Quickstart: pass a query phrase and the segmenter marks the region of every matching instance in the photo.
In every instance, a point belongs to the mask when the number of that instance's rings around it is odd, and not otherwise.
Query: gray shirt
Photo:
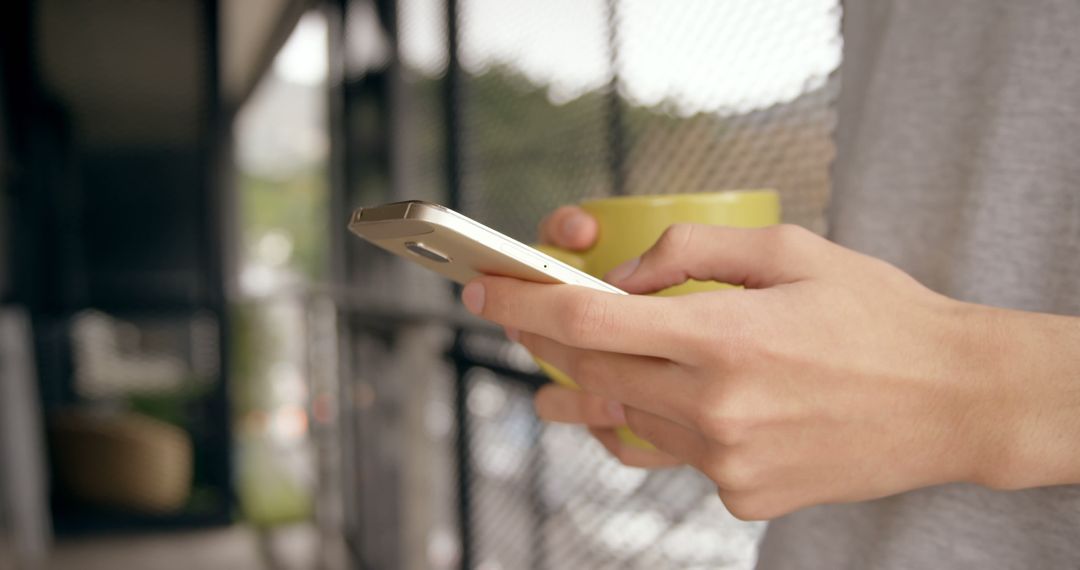
[[[845,3],[845,43],[830,232],[836,242],[894,263],[926,285],[951,297],[997,306],[1080,316],[1080,0],[851,0]],[[761,545],[759,568],[867,569],[872,568],[947,568],[1012,569],[1080,567],[1080,486],[1064,486],[1003,493],[964,483],[923,489],[864,503],[812,507],[772,522]]]

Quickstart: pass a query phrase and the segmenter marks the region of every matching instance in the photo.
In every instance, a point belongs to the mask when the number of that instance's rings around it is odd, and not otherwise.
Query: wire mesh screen
[[[578,427],[538,422],[532,410],[532,390],[516,374],[536,370],[525,350],[480,332],[465,337],[462,356],[473,363],[464,373],[470,442],[468,451],[471,512],[469,521],[474,539],[472,558],[476,568],[746,568],[754,562],[754,546],[762,525],[737,521],[725,510],[711,481],[691,469],[645,470],[623,466]]]
[[[831,135],[835,117],[831,105],[839,83],[832,78],[840,58],[839,7],[835,0],[793,1],[774,0],[761,2],[730,0],[717,2],[667,3],[651,1],[619,2],[615,15],[616,65],[623,123],[626,135],[625,190],[628,194],[694,192],[744,188],[771,188],[780,191],[786,221],[823,231],[822,213],[828,192],[828,170],[833,154]]]
[[[771,187],[781,193],[786,221],[824,231],[822,214],[828,191],[834,117],[831,104],[838,88],[833,74],[840,60],[839,9],[837,0],[790,1],[711,0],[675,3],[652,0],[529,2],[462,1],[460,15],[462,65],[466,73],[463,102],[463,183],[461,205],[469,214],[519,237],[532,238],[536,222],[554,207],[588,198],[617,194],[663,194]]]

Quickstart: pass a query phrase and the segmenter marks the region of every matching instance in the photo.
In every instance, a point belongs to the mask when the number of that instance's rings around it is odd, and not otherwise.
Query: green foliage
[[[234,415],[238,418],[251,411],[265,409],[270,406],[268,385],[269,365],[271,361],[268,355],[276,354],[279,345],[266,324],[266,307],[256,302],[245,302],[231,304],[232,350],[232,376],[233,381],[230,394]]]
[[[287,456],[280,455],[271,437],[262,429],[253,429],[245,423],[255,416],[266,417],[274,408],[273,395],[269,372],[275,356],[280,350],[282,341],[279,335],[283,333],[268,326],[267,304],[257,301],[233,304],[231,315],[233,349],[231,398],[233,415],[237,424],[234,434],[234,450],[236,454],[236,489],[240,515],[249,523],[261,527],[269,527],[309,519],[312,513],[310,492],[287,467]]]
[[[328,197],[325,164],[315,163],[279,180],[255,176],[247,173],[242,173],[239,182],[242,238],[245,251],[249,253],[256,242],[264,235],[272,231],[282,231],[293,240],[293,250],[290,265],[301,274],[312,280],[318,280],[324,276],[328,234],[326,221],[328,213]]]
[[[245,521],[258,527],[266,528],[310,519],[313,513],[312,497],[309,491],[285,469],[273,445],[266,437],[249,436],[238,438],[235,445],[238,453],[237,468],[237,497],[241,515]]]

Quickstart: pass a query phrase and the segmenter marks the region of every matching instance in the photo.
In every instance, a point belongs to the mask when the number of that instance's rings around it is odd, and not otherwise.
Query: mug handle
[[[544,244],[534,244],[532,247],[558,260],[579,270],[587,272],[585,259],[577,253],[553,246]],[[534,356],[534,359],[544,373],[557,384],[571,389],[580,390],[579,386],[566,374],[550,364]],[[651,443],[637,436],[626,426],[615,427],[616,434],[622,442],[634,447],[651,451],[656,449]]]

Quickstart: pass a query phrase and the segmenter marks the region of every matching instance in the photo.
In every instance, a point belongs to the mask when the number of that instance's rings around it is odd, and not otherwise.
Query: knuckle
[[[732,446],[746,441],[751,423],[746,411],[741,409],[736,402],[732,389],[728,386],[718,386],[712,388],[712,393],[702,399],[703,404],[697,408],[692,421],[699,431],[710,440],[725,446]]]
[[[796,243],[804,241],[813,234],[804,228],[798,225],[785,223],[772,226],[768,229],[772,232],[773,238],[782,243]]]
[[[765,229],[771,245],[774,251],[781,252],[797,251],[807,246],[817,235],[800,226],[792,224],[780,224],[769,227]]]
[[[576,295],[566,308],[564,321],[563,340],[569,344],[579,346],[600,335],[609,335],[613,333],[613,317],[610,306],[597,295]]]
[[[759,521],[774,518],[780,514],[774,509],[758,494],[733,493],[720,492],[720,497],[728,511],[736,518],[743,521]]]
[[[760,470],[757,464],[744,453],[734,452],[730,450],[722,450],[707,468],[712,479],[721,489],[738,492],[746,492],[756,488],[760,479]]]
[[[711,429],[712,433],[710,436],[713,440],[725,446],[733,446],[745,442],[747,438],[748,428],[748,422],[742,418],[731,414],[721,414],[716,415],[712,421]]]
[[[693,239],[696,228],[694,224],[684,223],[680,223],[671,225],[665,229],[656,243],[655,250],[662,255],[675,254],[681,252],[690,244]]]

